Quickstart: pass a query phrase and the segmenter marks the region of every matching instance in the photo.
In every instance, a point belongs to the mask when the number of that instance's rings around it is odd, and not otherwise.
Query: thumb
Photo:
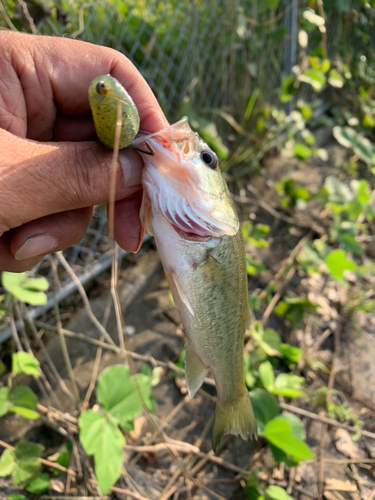
[[[0,128],[0,149],[2,153],[0,161],[0,235],[4,232],[36,219],[52,214],[108,202],[110,181],[112,172],[112,152],[95,142],[68,142],[42,143],[20,138]],[[119,152],[119,160],[116,169],[116,200],[125,198],[140,190],[143,162],[139,154],[131,150],[124,150]]]

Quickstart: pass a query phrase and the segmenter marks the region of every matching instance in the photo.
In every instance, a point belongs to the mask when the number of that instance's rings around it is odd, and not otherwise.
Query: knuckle
[[[98,145],[93,146],[91,145],[85,146],[81,144],[74,147],[74,155],[73,179],[79,197],[82,201],[87,200],[87,205],[91,205],[94,198],[99,197],[100,199],[103,188],[108,189],[109,171],[109,162],[110,156],[107,157],[102,154],[98,154]]]

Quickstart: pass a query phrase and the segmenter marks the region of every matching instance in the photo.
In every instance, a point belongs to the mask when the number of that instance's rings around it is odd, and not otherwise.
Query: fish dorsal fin
[[[192,316],[196,316],[188,298],[184,288],[183,287],[176,273],[172,272],[171,276],[175,285],[175,288],[181,300],[185,305],[189,311]]]
[[[193,398],[196,393],[203,383],[206,376],[206,368],[190,344],[186,347],[185,366],[185,377],[188,390],[190,397]]]

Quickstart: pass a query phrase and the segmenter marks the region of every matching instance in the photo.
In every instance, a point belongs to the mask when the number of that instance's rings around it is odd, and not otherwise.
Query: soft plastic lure
[[[115,140],[118,102],[121,101],[121,112],[122,116],[121,123],[121,130],[119,148],[121,149],[129,146],[139,131],[139,125],[140,121],[137,109],[132,99],[120,83],[115,78],[110,75],[104,75],[96,78],[91,82],[88,92],[89,101],[92,112],[97,135],[101,143],[107,147],[113,149]]]

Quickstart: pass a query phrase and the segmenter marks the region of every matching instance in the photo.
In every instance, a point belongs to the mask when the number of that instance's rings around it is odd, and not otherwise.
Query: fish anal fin
[[[192,347],[189,344],[186,349],[185,364],[185,377],[188,390],[190,397],[193,398],[196,393],[203,383],[206,376],[206,368]]]
[[[175,286],[175,290],[176,290],[181,300],[185,305],[189,311],[192,316],[195,316],[194,311],[191,305],[184,288],[180,281],[177,274],[176,273],[172,271],[170,275],[173,280]]]

